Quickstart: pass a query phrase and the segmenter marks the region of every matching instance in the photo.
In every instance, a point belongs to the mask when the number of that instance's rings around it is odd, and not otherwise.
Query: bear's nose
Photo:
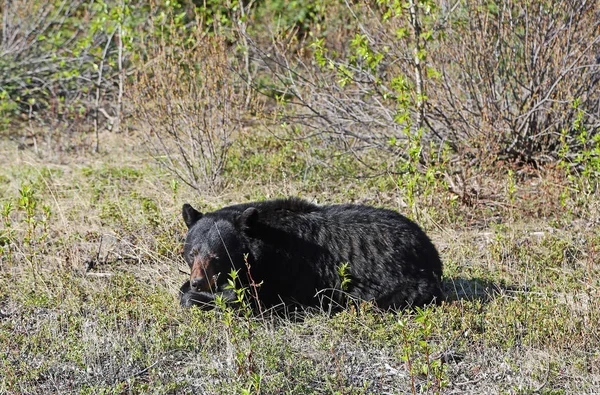
[[[203,291],[206,287],[207,289],[207,281],[205,277],[199,277],[192,279],[190,282],[191,287],[195,290],[198,291]]]

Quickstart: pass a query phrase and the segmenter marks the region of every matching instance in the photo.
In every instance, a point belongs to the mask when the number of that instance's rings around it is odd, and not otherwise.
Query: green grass
[[[597,328],[600,317],[600,242],[598,198],[589,193],[586,201],[573,192],[561,200],[564,184],[545,178],[506,176],[494,173],[479,185],[482,198],[471,207],[455,200],[441,179],[418,183],[413,206],[406,204],[406,188],[397,175],[385,172],[376,177],[344,156],[330,158],[306,142],[285,141],[259,134],[236,145],[225,172],[228,183],[219,195],[199,195],[180,184],[138,150],[123,150],[121,141],[100,155],[83,155],[60,161],[42,158],[7,141],[0,141],[0,208],[11,202],[13,210],[0,220],[0,394],[79,393],[83,394],[164,393],[364,394],[369,393],[592,393],[600,391],[600,339]],[[180,245],[186,229],[180,217],[181,204],[188,201],[208,211],[230,203],[297,194],[321,203],[355,201],[398,209],[421,222],[443,255],[447,303],[420,311],[382,313],[363,303],[331,316],[321,312],[306,312],[300,320],[247,315],[229,311],[182,310],[178,304],[178,288],[186,278]],[[374,156],[366,158],[373,169],[386,170],[385,160]],[[32,191],[26,205],[18,201],[26,186]]]

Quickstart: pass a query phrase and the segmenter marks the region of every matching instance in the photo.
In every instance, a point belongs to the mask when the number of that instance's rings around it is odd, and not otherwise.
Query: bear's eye
[[[198,255],[199,251],[197,247],[195,247],[191,249],[190,254],[190,255],[194,256]]]

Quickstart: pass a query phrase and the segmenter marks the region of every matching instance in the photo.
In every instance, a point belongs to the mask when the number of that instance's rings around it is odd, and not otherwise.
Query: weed
[[[251,291],[246,287],[240,287],[238,271],[233,270],[229,273],[228,284],[228,289],[232,290],[236,295],[236,299],[231,304],[226,304],[222,297],[217,296],[216,304],[223,312],[223,317],[222,321],[228,331],[229,337],[233,347],[236,364],[236,371],[238,376],[244,378],[247,384],[241,393],[252,394],[250,393],[260,394],[262,378],[258,370],[253,357],[256,340],[254,334],[256,330],[256,324],[252,321],[253,309],[248,298],[255,297],[256,306],[260,306],[257,290],[258,285],[252,281],[250,285]],[[250,267],[245,256],[245,260],[247,267],[249,277],[250,275]],[[243,317],[242,321],[238,320],[237,317]],[[250,292],[254,293],[250,297]]]
[[[449,153],[447,145],[443,145],[443,149],[440,150],[432,141],[429,146],[425,146],[423,142],[423,135],[420,129],[413,133],[407,128],[405,131],[407,137],[406,141],[399,141],[392,139],[389,144],[403,146],[408,158],[406,161],[400,161],[397,166],[397,173],[399,173],[397,185],[403,192],[403,196],[413,218],[419,218],[419,203],[431,201],[435,195],[440,195],[445,193],[448,189],[446,183],[440,176],[445,173]]]
[[[440,358],[433,358],[430,342],[433,326],[430,309],[426,309],[416,308],[414,320],[416,327],[410,329],[409,320],[406,318],[401,318],[396,322],[401,331],[404,346],[401,358],[406,362],[411,381],[411,390],[413,394],[419,393],[424,390],[428,392],[440,393],[447,384],[445,368]],[[420,382],[419,377],[423,377],[424,382]]]
[[[348,291],[349,287],[350,284],[352,280],[349,271],[349,265],[347,262],[339,265],[337,269],[338,273],[341,283],[340,282],[340,287],[342,291]]]
[[[9,201],[4,203],[1,214],[3,227],[0,236],[0,256],[3,256],[7,262],[12,262],[12,244],[14,243],[15,231],[12,226],[11,215],[14,209],[14,205],[12,201]],[[4,259],[1,260],[4,262]]]

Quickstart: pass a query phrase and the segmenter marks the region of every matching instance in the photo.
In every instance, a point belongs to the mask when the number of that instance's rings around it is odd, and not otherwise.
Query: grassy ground
[[[225,186],[219,194],[196,195],[155,165],[153,160],[120,136],[104,135],[102,154],[41,153],[7,139],[0,140],[0,260],[0,394],[90,393],[241,393],[352,394],[375,393],[600,393],[600,262],[599,198],[592,194],[584,179],[568,182],[554,171],[495,172],[496,176],[472,176],[470,198],[450,194],[441,182],[409,199],[396,175],[361,178],[360,170],[344,157],[326,163],[304,143],[280,141],[267,136],[244,139],[234,150],[225,172]],[[182,202],[189,202],[206,211],[231,203],[296,194],[321,203],[356,201],[397,209],[420,222],[436,243],[443,259],[448,300],[444,305],[414,312],[382,313],[365,304],[332,316],[319,312],[305,312],[300,319],[247,316],[244,312],[183,310],[178,305],[178,288],[187,277],[180,253],[185,227],[179,215]]]

